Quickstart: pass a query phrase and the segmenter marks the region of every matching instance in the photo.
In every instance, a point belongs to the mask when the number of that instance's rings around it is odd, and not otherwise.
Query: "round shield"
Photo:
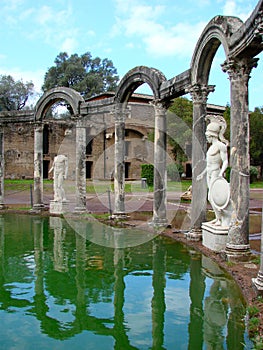
[[[218,177],[212,181],[210,188],[210,198],[211,204],[215,206],[217,209],[221,210],[225,208],[228,205],[230,197],[230,188],[229,184],[224,177]]]

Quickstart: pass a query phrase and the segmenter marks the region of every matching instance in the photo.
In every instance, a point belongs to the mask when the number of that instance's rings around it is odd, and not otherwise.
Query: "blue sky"
[[[69,54],[90,52],[93,58],[98,57],[111,59],[117,70],[120,78],[131,69],[139,65],[143,65],[159,69],[169,79],[189,68],[193,52],[198,39],[207,23],[216,15],[223,15],[236,16],[245,21],[257,4],[258,0],[183,0],[67,0],[0,0],[1,10],[0,39],[0,75],[10,74],[17,80],[22,78],[24,82],[32,80],[40,94],[45,72],[54,64],[54,59],[60,52],[65,51]],[[229,81],[227,75],[222,72],[220,65],[225,59],[223,50],[219,48],[213,64],[209,84],[216,84],[216,91],[210,94],[208,102],[223,105],[230,103]],[[262,73],[262,64],[260,59],[258,67],[252,71],[250,82],[249,101],[251,110],[263,105],[262,92],[263,88]],[[141,88],[141,92],[149,92],[148,88]]]

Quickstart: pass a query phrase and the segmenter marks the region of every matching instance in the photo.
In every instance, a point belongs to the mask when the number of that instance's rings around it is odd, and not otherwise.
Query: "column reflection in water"
[[[184,348],[200,350],[204,347],[216,349],[245,349],[248,343],[244,322],[245,308],[237,286],[219,267],[208,258],[187,248],[181,244],[160,237],[139,246],[127,248],[120,248],[124,232],[113,231],[111,238],[115,243],[115,248],[109,248],[95,244],[73,231],[62,218],[53,221],[39,217],[15,218],[3,215],[0,219],[0,315],[2,320],[12,322],[14,328],[10,330],[10,323],[1,325],[0,334],[2,344],[9,346],[12,342],[18,348],[23,343],[27,350],[39,348],[54,348],[58,346],[62,349],[75,348],[120,349],[169,349]],[[98,226],[90,225],[91,234],[95,236]],[[99,232],[106,240],[108,232]],[[28,323],[33,330],[27,333]],[[18,333],[20,338],[13,340]]]
[[[227,349],[243,349],[245,342],[244,335],[245,325],[244,320],[246,311],[238,289],[234,281],[225,276],[219,266],[210,259],[204,256],[202,258],[202,267],[205,275],[211,279],[209,292],[204,301],[204,341],[207,347],[207,348],[222,349],[227,345]]]
[[[188,349],[195,350],[203,349],[203,318],[204,314],[203,309],[203,301],[205,289],[205,276],[201,269],[202,265],[202,255],[196,252],[192,252],[191,256],[190,265],[190,281],[189,294],[191,302],[190,309],[190,321],[188,326],[189,336],[189,340]]]
[[[5,278],[4,279],[5,273],[5,267],[4,263],[5,259],[5,241],[4,237],[5,233],[4,226],[4,219],[2,215],[0,217],[0,295],[3,295],[4,290],[4,286]]]
[[[114,285],[114,327],[115,349],[131,349],[128,337],[126,333],[124,315],[123,308],[125,300],[124,299],[125,284],[124,279],[125,274],[124,269],[124,249],[115,248],[114,251],[114,280],[115,278]]]
[[[151,306],[152,310],[152,349],[164,349],[163,345],[164,341],[164,334],[165,312],[166,307],[165,302],[166,270],[165,262],[166,258],[165,248],[160,240],[158,240],[153,242],[153,271],[152,280],[153,294]]]

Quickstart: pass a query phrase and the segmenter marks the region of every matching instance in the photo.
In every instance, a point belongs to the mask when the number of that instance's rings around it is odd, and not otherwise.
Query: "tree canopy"
[[[46,91],[55,87],[69,87],[74,89],[80,93],[85,98],[91,97],[97,94],[108,91],[114,91],[117,85],[119,79],[116,68],[113,65],[112,61],[106,58],[104,59],[97,57],[93,59],[90,53],[88,52],[80,56],[77,54],[73,54],[70,56],[65,52],[61,52],[56,58],[54,62],[55,66],[50,67],[46,73],[44,79],[43,90]]]
[[[34,85],[31,81],[25,83],[21,80],[15,81],[11,75],[0,75],[0,111],[20,110],[24,108],[28,100],[28,98],[34,94]]]
[[[187,160],[187,156],[192,156],[187,152],[186,147],[187,145],[191,145],[192,139],[192,124],[193,106],[193,102],[184,97],[177,97],[173,102],[169,109],[170,113],[167,115],[168,133],[168,141],[172,148],[173,155],[175,160],[180,163]]]
[[[253,110],[255,111],[250,113],[250,157],[251,165],[260,166],[261,168],[261,175],[262,177],[263,165],[263,107],[259,108],[258,107]]]

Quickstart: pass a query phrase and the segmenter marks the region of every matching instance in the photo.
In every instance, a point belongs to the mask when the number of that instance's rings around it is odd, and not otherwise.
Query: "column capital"
[[[114,115],[115,124],[116,123],[124,123],[126,119],[130,112],[126,104],[120,103],[116,103],[114,106],[112,112],[110,113]]]
[[[34,124],[34,130],[38,132],[42,132],[44,127],[44,123],[41,121],[36,121]]]
[[[231,80],[241,80],[243,79],[246,83],[249,80],[252,69],[257,67],[258,58],[254,58],[248,57],[250,58],[244,58],[240,59],[234,58],[230,58],[227,60],[221,65],[223,72],[228,73],[230,81]]]
[[[214,92],[215,88],[215,85],[195,84],[194,84],[187,89],[187,92],[189,92],[192,98],[193,102],[193,103],[202,104],[206,104],[207,102],[208,96],[210,92]]]
[[[172,103],[171,101],[164,101],[160,99],[157,99],[152,101],[149,103],[153,106],[155,110],[155,114],[159,116],[165,116],[168,108],[169,108]]]

